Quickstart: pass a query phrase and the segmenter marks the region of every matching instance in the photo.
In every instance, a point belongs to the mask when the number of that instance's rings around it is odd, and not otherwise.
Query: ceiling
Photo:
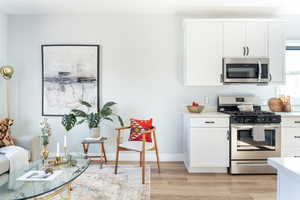
[[[283,14],[300,14],[300,3],[295,0],[0,0],[0,12],[7,14],[90,14],[113,13],[172,13],[207,14],[216,12],[221,13],[237,13],[237,14],[246,12],[253,13],[270,14],[274,15]]]

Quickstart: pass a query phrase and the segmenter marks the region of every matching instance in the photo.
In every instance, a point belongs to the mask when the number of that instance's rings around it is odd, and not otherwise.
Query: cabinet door
[[[193,86],[208,85],[221,85],[220,77],[222,69],[222,55],[223,33],[223,26],[222,22],[204,21],[186,21],[184,24],[184,79],[185,85]]]
[[[244,22],[224,22],[224,51],[223,53],[224,57],[242,57],[245,55],[246,37],[246,26]]]
[[[190,163],[192,167],[229,167],[229,141],[227,138],[227,134],[228,128],[191,128],[191,133],[190,131],[191,136],[190,159],[191,163]]]
[[[247,22],[246,27],[246,42],[248,49],[247,56],[252,57],[267,57],[268,55],[268,23],[266,22]]]
[[[282,128],[281,137],[281,149],[282,155],[283,157],[290,156],[299,156],[300,148],[300,128],[290,128],[284,127]]]
[[[283,22],[270,22],[269,25],[269,47],[270,67],[270,73],[272,77],[272,83],[284,84],[285,82],[285,51],[286,47],[285,40],[285,23]]]

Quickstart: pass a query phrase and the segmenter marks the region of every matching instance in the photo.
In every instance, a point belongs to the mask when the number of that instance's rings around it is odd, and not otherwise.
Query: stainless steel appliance
[[[222,77],[223,83],[249,83],[266,84],[271,81],[272,76],[271,75],[269,71],[269,58],[223,58],[223,72]]]
[[[273,174],[277,171],[267,164],[267,157],[280,157],[281,153],[281,134],[280,130],[281,116],[271,112],[262,111],[260,106],[258,104],[258,99],[254,97],[225,97],[220,96],[218,99],[218,111],[230,114],[230,174]],[[239,111],[239,105],[250,105],[253,105],[253,112],[247,112]]]

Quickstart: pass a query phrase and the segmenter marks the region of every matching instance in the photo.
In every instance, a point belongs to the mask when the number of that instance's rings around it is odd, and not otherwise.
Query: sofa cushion
[[[8,173],[3,173],[5,174],[0,175],[0,187],[8,182],[9,177]]]
[[[5,157],[7,156],[1,155],[0,156],[0,175],[1,175],[7,172],[8,170],[9,172],[9,160]]]
[[[13,120],[9,119],[2,119],[4,120],[0,120],[0,147],[6,146],[13,145],[15,144],[13,140],[10,135],[10,128],[13,124]]]

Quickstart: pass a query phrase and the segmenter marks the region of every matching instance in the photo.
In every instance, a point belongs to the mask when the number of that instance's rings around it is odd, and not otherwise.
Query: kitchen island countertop
[[[268,160],[268,164],[277,169],[278,178],[277,189],[277,200],[299,200],[300,192],[299,188],[300,182],[300,158],[290,157],[284,157],[280,158],[269,158]]]

